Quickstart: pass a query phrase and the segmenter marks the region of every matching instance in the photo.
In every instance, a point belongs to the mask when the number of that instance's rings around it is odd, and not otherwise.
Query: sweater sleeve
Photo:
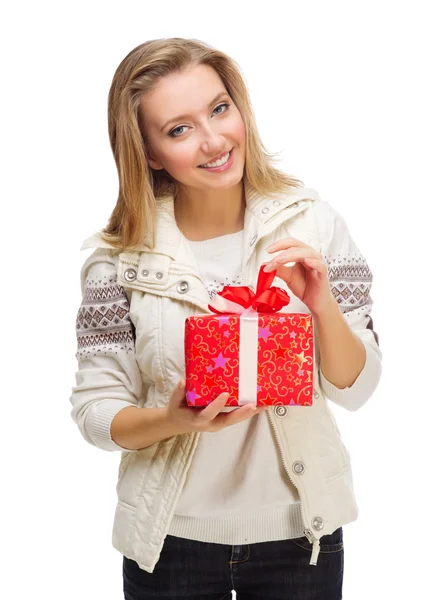
[[[117,274],[115,260],[108,250],[98,248],[94,251],[83,264],[81,271],[81,281],[82,299],[76,320],[78,369],[75,374],[76,385],[72,389],[70,400],[72,407],[71,416],[86,441],[92,445],[107,451],[121,451],[130,452],[137,451],[121,447],[112,440],[110,433],[110,427],[114,417],[122,409],[129,406],[137,406],[142,390],[142,378],[135,356],[134,328],[129,315],[129,301],[123,287],[117,284]]]
[[[372,395],[380,380],[382,368],[382,354],[379,344],[379,337],[374,327],[371,315],[373,301],[370,294],[373,277],[370,267],[352,237],[344,219],[328,202],[319,200],[317,208],[319,229],[322,233],[321,238],[321,253],[328,268],[328,275],[331,291],[338,304],[345,319],[355,334],[362,342],[366,351],[366,361],[362,370],[350,387],[338,388],[327,379],[319,366],[319,376],[321,388],[325,395],[335,403],[351,411],[358,410]]]

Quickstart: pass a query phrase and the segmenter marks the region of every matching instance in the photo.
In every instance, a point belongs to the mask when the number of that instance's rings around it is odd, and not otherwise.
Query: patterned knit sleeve
[[[345,319],[357,337],[362,341],[366,351],[366,361],[364,367],[350,387],[338,388],[326,378],[319,366],[319,376],[321,388],[326,396],[337,404],[351,411],[358,410],[372,395],[380,380],[382,368],[382,354],[379,344],[379,336],[375,330],[371,314],[373,303],[371,292],[373,277],[370,267],[352,237],[344,219],[328,202],[319,200],[316,208],[321,239],[321,253],[328,268],[328,276],[332,293]]]
[[[76,385],[72,389],[70,400],[72,406],[71,417],[77,425],[82,435],[88,443],[106,451],[136,451],[121,447],[111,439],[110,428],[113,419],[118,412],[127,406],[137,406],[142,390],[141,374],[135,358],[134,339],[134,328],[129,315],[129,301],[122,286],[117,284],[117,274],[115,260],[108,250],[96,249],[83,264],[81,271],[81,281],[82,299],[76,320],[78,369],[75,374]]]

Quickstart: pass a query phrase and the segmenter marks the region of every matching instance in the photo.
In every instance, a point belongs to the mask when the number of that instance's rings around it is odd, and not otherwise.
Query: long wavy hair
[[[99,233],[101,239],[118,249],[133,250],[144,244],[152,249],[155,244],[157,198],[168,195],[176,196],[178,192],[177,182],[164,170],[151,169],[147,159],[150,152],[142,132],[140,108],[141,97],[154,87],[159,79],[171,73],[199,65],[208,65],[218,73],[228,93],[240,112],[245,125],[246,135],[245,167],[243,177],[245,184],[249,184],[259,194],[277,193],[302,187],[304,182],[282,172],[273,165],[275,155],[267,152],[260,138],[249,96],[241,71],[236,62],[224,53],[199,40],[174,37],[147,41],[134,48],[120,63],[114,75],[108,97],[108,128],[111,147],[118,171],[119,183],[118,199],[107,224]]]

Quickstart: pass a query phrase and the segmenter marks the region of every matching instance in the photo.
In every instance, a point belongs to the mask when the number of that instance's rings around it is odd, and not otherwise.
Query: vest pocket
[[[339,431],[335,422],[327,407],[315,404],[308,414],[309,442],[311,446],[314,458],[320,469],[321,475],[327,482],[340,476],[350,463],[350,458],[342,441]]]
[[[332,423],[337,436],[338,442],[345,459],[346,464],[351,464],[351,459],[350,454],[348,450],[344,444],[342,440],[341,434],[334,417],[332,413],[330,412],[328,408],[327,409],[327,413]]]
[[[120,462],[118,470],[118,478],[116,486],[116,492],[118,493],[125,475],[128,469],[132,453],[134,452],[123,452],[121,456]]]

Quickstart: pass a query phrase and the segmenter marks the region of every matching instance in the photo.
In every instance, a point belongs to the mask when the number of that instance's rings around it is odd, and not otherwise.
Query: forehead
[[[157,128],[161,126],[168,120],[184,114],[194,114],[203,109],[207,108],[207,104],[220,92],[226,92],[225,87],[217,72],[206,64],[193,67],[190,67],[186,70],[171,73],[159,79],[155,87],[141,97],[141,111],[144,124],[150,128]]]

